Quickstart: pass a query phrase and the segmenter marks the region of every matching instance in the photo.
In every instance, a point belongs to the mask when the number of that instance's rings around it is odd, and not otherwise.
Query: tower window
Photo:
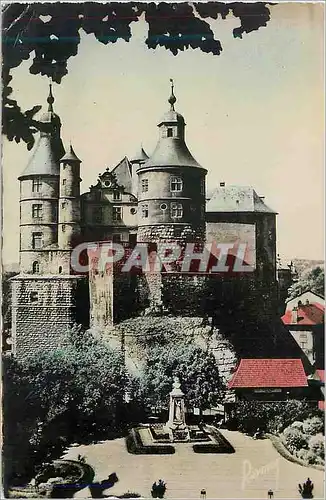
[[[62,227],[62,232],[65,232],[66,230],[66,225],[64,224],[62,224],[61,229]]]
[[[61,206],[63,210],[64,209],[66,208],[66,202],[62,202]]]
[[[93,213],[93,218],[94,222],[98,223],[102,223],[103,219],[103,211],[102,207],[95,207]]]
[[[116,201],[121,200],[121,193],[118,191],[114,191],[113,194],[113,200]]]
[[[43,234],[38,232],[34,232],[36,233],[32,233],[32,245],[33,249],[41,249],[42,247],[42,242]]]
[[[148,218],[149,213],[148,208],[148,204],[144,204],[144,206],[143,204],[141,208],[142,210],[142,218]]]
[[[183,209],[182,204],[176,203],[172,203],[171,206],[171,217],[174,218],[182,218],[183,214]]]
[[[167,137],[173,137],[173,128],[170,128],[170,126],[167,130]]]
[[[37,302],[38,300],[38,293],[37,291],[33,291],[31,292],[30,293],[30,302]]]
[[[113,207],[113,221],[121,221],[122,219],[122,207]]]
[[[39,267],[39,263],[38,261],[34,261],[32,266],[32,270],[33,274],[35,274],[39,273],[40,268]]]
[[[171,177],[170,184],[170,188],[171,192],[178,192],[182,191],[183,185],[182,179],[179,177]]]
[[[32,182],[32,192],[39,192],[41,191],[42,181],[39,179],[33,179]]]
[[[65,186],[66,184],[66,179],[62,179],[62,185]]]
[[[148,179],[142,179],[141,183],[142,191],[143,192],[148,192]]]
[[[200,185],[200,193],[201,195],[205,195],[205,179],[202,179]]]
[[[42,205],[40,204],[33,204],[32,207],[32,217],[37,219],[41,219],[42,217]]]
[[[62,272],[62,266],[59,266],[58,271],[60,275]]]
[[[167,204],[166,203],[162,203],[160,206],[160,208],[163,212],[164,211],[167,209]]]

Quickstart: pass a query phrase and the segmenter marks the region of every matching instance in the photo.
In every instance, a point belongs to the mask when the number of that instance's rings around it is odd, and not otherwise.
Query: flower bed
[[[193,449],[195,453],[234,453],[235,451],[233,447],[225,437],[215,428],[210,426],[208,431],[215,442],[211,443],[202,443],[193,445]]]
[[[136,454],[174,454],[175,450],[173,446],[165,444],[160,444],[144,445],[142,441],[138,429],[132,429],[126,438],[126,446],[129,453]]]
[[[305,420],[302,422],[296,421],[286,428],[280,436],[281,441],[290,453],[295,457],[309,465],[323,465],[325,452],[324,447],[324,437],[322,433],[324,429],[324,423],[322,419],[317,417],[313,417]]]

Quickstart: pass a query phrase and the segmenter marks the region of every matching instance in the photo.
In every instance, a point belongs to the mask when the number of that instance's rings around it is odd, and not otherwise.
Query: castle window
[[[30,293],[30,302],[37,302],[38,300],[38,293],[37,291],[33,291],[31,292]]]
[[[32,233],[32,245],[33,249],[41,249],[42,247],[42,240],[43,234],[38,232],[34,232],[36,233]]]
[[[94,222],[98,223],[102,223],[103,219],[103,211],[102,207],[95,207],[93,213],[93,218]]]
[[[114,191],[113,194],[113,200],[116,201],[117,201],[121,200],[121,193],[118,191]]]
[[[162,203],[160,206],[160,208],[163,212],[164,211],[167,209],[167,204],[166,203]]]
[[[142,179],[141,183],[142,191],[143,192],[148,192],[148,179]]]
[[[39,273],[39,263],[38,261],[34,261],[32,266],[32,270],[33,274],[35,274]]]
[[[171,206],[171,217],[174,218],[182,218],[183,214],[183,209],[182,204],[176,203],[172,203]]]
[[[39,179],[33,179],[32,182],[32,192],[39,192],[41,191],[42,181]]]
[[[135,209],[134,207],[130,209],[130,213],[133,215],[135,215],[137,212],[136,207]]]
[[[108,181],[104,181],[104,185],[107,187],[111,187],[112,183],[113,182],[106,180]]]
[[[59,266],[58,271],[60,275],[62,272],[62,266]]]
[[[41,219],[42,217],[42,205],[40,204],[33,204],[32,207],[32,217],[34,218]]]
[[[183,185],[182,179],[180,177],[176,177],[172,176],[170,182],[170,188],[171,192],[178,192],[182,191]]]
[[[147,218],[149,214],[148,208],[148,204],[144,204],[144,206],[143,204],[141,208],[142,212],[142,218]]]
[[[66,179],[62,179],[62,185],[65,186],[66,184]]]
[[[167,137],[173,137],[173,128],[170,128],[170,126],[167,130]]]
[[[64,224],[62,224],[61,229],[62,227],[62,232],[65,232],[66,230],[66,225]]]
[[[122,219],[122,207],[113,207],[113,221],[121,221]]]
[[[61,206],[63,210],[64,209],[66,208],[66,202],[62,202]]]

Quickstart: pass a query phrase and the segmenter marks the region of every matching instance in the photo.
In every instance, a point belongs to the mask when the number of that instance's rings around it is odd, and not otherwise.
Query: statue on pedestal
[[[186,440],[189,435],[185,420],[185,405],[184,401],[185,397],[181,389],[181,385],[178,377],[174,377],[173,388],[170,394],[169,419],[166,425],[167,430],[168,430],[171,437],[174,440],[176,433],[175,431],[185,431],[180,433],[186,437],[181,440]]]

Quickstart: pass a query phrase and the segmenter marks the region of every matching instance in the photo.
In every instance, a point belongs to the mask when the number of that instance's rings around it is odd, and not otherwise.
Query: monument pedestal
[[[189,441],[190,439],[189,431],[186,424],[185,419],[185,412],[184,393],[182,392],[180,382],[178,378],[176,377],[173,384],[173,388],[170,394],[169,419],[165,427],[170,437],[171,441]]]

